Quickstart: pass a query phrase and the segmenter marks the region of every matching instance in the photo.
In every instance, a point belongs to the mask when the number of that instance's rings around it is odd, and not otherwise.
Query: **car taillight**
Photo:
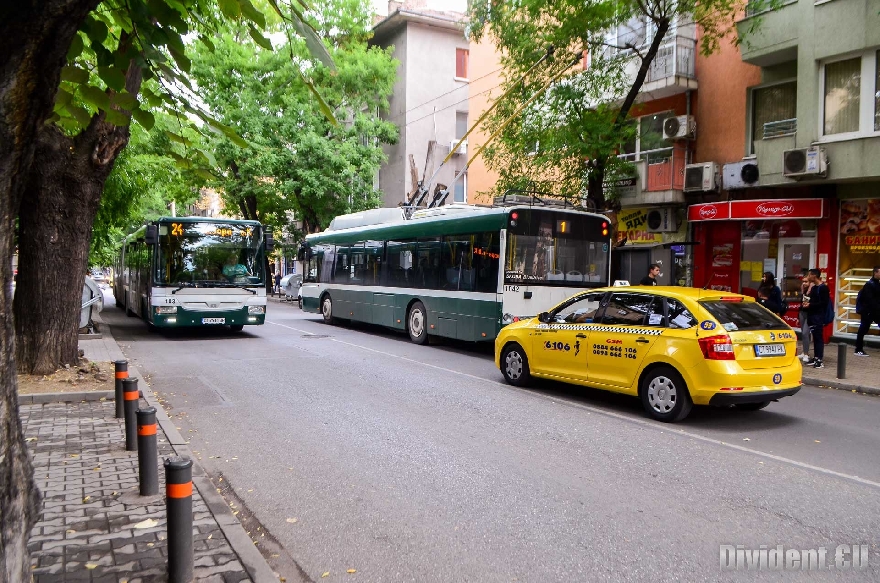
[[[720,301],[725,302],[743,302],[744,300],[745,299],[741,296],[725,296],[720,298]]]
[[[717,335],[698,339],[699,345],[705,359],[712,360],[735,360],[735,356],[731,339],[728,335]]]

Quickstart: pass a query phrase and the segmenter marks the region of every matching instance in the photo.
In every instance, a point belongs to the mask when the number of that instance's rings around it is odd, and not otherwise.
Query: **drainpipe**
[[[692,90],[687,88],[686,93],[686,115],[691,116],[691,96]],[[692,154],[691,149],[689,144],[686,153],[686,164],[692,163]]]

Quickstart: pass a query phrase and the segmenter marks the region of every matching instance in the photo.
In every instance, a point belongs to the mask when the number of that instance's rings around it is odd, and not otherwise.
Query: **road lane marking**
[[[331,337],[326,339],[338,343],[453,374],[488,383],[563,405],[574,407],[639,425],[654,430],[666,431],[708,443],[747,453],[793,466],[848,480],[880,490],[880,483],[854,475],[841,472],[789,458],[749,448],[666,425],[658,426],[657,422],[628,416],[581,403],[564,400],[532,391],[522,391],[503,382],[423,362],[403,356]],[[302,330],[274,322],[270,323],[306,334],[314,334]]]

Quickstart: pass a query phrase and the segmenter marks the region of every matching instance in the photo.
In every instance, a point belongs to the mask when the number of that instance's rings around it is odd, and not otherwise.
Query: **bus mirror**
[[[538,318],[539,322],[544,323],[549,323],[550,321],[550,314],[547,312],[542,312],[538,314]]]
[[[274,238],[272,232],[265,232],[265,244],[267,252],[272,252],[274,249]]]
[[[146,228],[144,241],[149,245],[154,245],[158,243],[158,225],[147,225]]]
[[[308,243],[304,242],[300,244],[300,246],[297,251],[297,261],[305,261],[311,258],[312,254],[311,252],[311,248]]]

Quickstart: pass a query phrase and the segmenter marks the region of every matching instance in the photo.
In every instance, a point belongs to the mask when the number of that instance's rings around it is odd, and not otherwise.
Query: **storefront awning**
[[[809,199],[785,199],[732,201],[692,205],[688,207],[688,221],[738,220],[753,220],[758,219],[769,220],[778,219],[782,220],[793,219],[817,219],[825,217],[828,206],[825,199],[817,198]]]

